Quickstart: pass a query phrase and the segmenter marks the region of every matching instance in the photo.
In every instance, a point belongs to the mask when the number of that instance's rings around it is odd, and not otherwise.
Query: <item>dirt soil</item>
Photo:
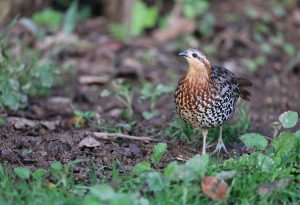
[[[125,106],[114,96],[101,97],[101,93],[107,90],[113,90],[113,82],[117,80],[124,79],[134,84],[137,88],[141,88],[141,80],[146,79],[155,85],[166,84],[175,87],[178,80],[186,70],[187,64],[176,54],[181,50],[180,43],[176,40],[170,40],[161,44],[153,43],[151,37],[144,36],[130,43],[123,43],[112,39],[107,33],[107,23],[105,19],[97,17],[78,24],[76,34],[79,39],[92,43],[93,45],[81,46],[71,49],[67,48],[62,50],[56,59],[62,63],[68,61],[74,63],[76,70],[75,74],[68,74],[62,77],[65,81],[63,86],[57,86],[48,98],[31,98],[27,108],[20,111],[14,111],[8,110],[2,111],[7,120],[0,133],[0,162],[15,166],[25,165],[31,167],[49,167],[51,162],[58,161],[65,163],[78,159],[85,160],[77,165],[78,176],[87,177],[88,169],[93,165],[99,169],[98,175],[102,176],[111,172],[112,164],[116,163],[120,170],[127,171],[138,162],[150,159],[151,150],[156,141],[147,140],[111,139],[105,140],[97,139],[92,132],[105,132],[114,128],[130,136],[147,136],[168,143],[168,152],[163,158],[161,166],[173,160],[183,161],[201,151],[201,142],[196,146],[183,141],[178,137],[167,137],[165,131],[176,118],[172,92],[159,98],[157,105],[159,116],[150,120],[144,120],[141,113],[149,108],[149,103],[141,103],[138,92],[133,96],[134,123],[131,127],[127,127],[132,121],[121,116]],[[241,1],[235,8],[229,7],[230,3],[221,1],[216,2],[210,11],[218,18],[215,37],[204,40],[199,39],[203,44],[212,42],[218,49],[217,53],[210,56],[211,60],[215,64],[223,65],[240,76],[246,77],[253,82],[251,102],[247,112],[251,118],[251,127],[249,131],[261,133],[269,137],[273,134],[271,124],[283,111],[292,110],[300,113],[300,106],[299,102],[300,94],[299,83],[300,79],[299,64],[291,67],[286,66],[293,59],[286,58],[282,50],[277,49],[269,55],[267,63],[254,72],[248,70],[240,63],[246,58],[263,55],[251,37],[251,27],[255,22],[241,16],[240,23],[231,24],[224,21],[221,14],[229,10],[239,15],[248,1]],[[292,14],[291,17],[274,21],[285,26],[286,39],[299,49],[299,42],[300,28],[296,31]],[[74,118],[73,110],[95,111],[97,115],[93,121],[78,129],[73,126]],[[82,82],[85,76],[101,76],[100,82],[90,84]],[[98,140],[90,145],[79,145],[87,136]],[[236,153],[235,145],[229,145],[231,154]],[[290,12],[299,12],[298,8],[292,8]],[[218,43],[215,39],[222,39]],[[263,4],[258,6],[263,9]],[[240,145],[239,141],[234,143]]]

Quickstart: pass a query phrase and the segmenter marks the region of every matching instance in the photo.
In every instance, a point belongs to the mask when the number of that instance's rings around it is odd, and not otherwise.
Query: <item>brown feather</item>
[[[243,78],[237,78],[238,80],[240,91],[240,95],[242,99],[247,100],[249,101],[251,96],[251,92],[246,88],[251,87],[253,86],[252,82],[247,79]]]

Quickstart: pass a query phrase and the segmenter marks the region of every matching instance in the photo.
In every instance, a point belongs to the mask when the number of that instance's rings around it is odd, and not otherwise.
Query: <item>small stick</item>
[[[96,138],[105,139],[103,140],[108,140],[112,138],[121,138],[134,140],[149,141],[155,141],[157,142],[162,141],[151,137],[137,136],[133,136],[120,133],[115,133],[99,132],[92,132]]]

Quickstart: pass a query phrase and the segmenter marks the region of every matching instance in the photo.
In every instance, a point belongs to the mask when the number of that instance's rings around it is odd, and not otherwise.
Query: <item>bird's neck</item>
[[[211,70],[210,66],[194,67],[196,66],[190,65],[186,75],[185,77],[186,79],[187,80],[191,82],[195,82],[195,81],[200,84],[206,84],[208,83],[210,78]]]

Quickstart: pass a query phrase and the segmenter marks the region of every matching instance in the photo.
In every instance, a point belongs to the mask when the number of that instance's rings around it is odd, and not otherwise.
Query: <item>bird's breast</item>
[[[233,114],[235,107],[235,102],[236,100],[229,96],[230,92],[226,94],[219,92],[215,86],[208,83],[206,84],[202,84],[189,81],[183,78],[179,83],[175,92],[175,99],[176,109],[179,116],[185,121],[193,126],[197,128],[205,128],[216,127],[221,125],[229,119]]]

